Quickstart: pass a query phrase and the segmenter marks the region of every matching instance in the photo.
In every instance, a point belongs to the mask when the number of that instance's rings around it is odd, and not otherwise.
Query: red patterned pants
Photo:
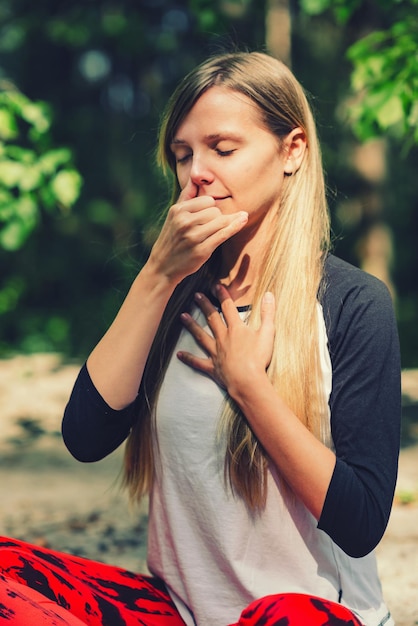
[[[0,538],[0,624],[6,626],[185,626],[162,582],[154,578],[129,572],[120,568],[38,547],[15,539]],[[235,626],[362,626],[352,613],[339,604],[302,594],[278,594],[257,600],[244,610]]]

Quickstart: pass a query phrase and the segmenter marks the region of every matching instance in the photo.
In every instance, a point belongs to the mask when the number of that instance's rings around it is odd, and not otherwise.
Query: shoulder
[[[366,295],[386,298],[389,294],[387,288],[382,281],[368,273],[333,255],[329,255],[325,261],[323,278],[322,291],[324,300],[331,300],[336,297],[345,297],[354,291],[357,292],[366,292]]]
[[[328,333],[333,334],[337,326],[346,326],[356,319],[369,323],[373,326],[380,325],[392,324],[394,317],[392,298],[386,285],[379,279],[333,255],[329,255],[325,263],[323,276],[319,298],[323,308],[324,317]]]

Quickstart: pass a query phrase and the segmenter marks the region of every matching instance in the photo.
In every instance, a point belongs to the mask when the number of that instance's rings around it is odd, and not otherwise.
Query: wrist
[[[256,398],[270,390],[272,386],[266,371],[257,372],[246,370],[245,372],[245,376],[235,377],[227,386],[227,391],[230,396],[241,408],[253,402]]]
[[[180,281],[176,280],[170,273],[165,272],[155,258],[151,255],[146,262],[140,273],[150,286],[154,289],[168,290],[172,293]]]

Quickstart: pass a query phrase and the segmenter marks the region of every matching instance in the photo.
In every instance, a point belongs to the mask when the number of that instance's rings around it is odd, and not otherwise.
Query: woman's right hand
[[[171,282],[178,284],[182,279],[198,270],[210,257],[217,247],[241,230],[248,220],[248,213],[242,212],[224,215],[216,205],[216,200],[210,196],[197,196],[198,188],[190,179],[180,194],[178,201],[169,210],[166,219],[159,236],[152,249],[149,260],[154,266],[157,272],[165,276]]]
[[[135,280],[113,323],[89,356],[87,364],[90,375],[96,388],[108,404],[115,409],[123,408],[135,399],[150,348],[166,305],[176,286],[184,277],[198,270],[218,246],[239,231],[247,221],[248,215],[244,211],[224,216],[210,196],[197,197],[197,187],[190,180],[181,193],[177,203],[171,207],[159,236],[153,247],[150,257]]]

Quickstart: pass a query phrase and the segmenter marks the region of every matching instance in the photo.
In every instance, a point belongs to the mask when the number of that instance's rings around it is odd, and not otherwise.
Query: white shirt
[[[151,572],[163,579],[181,615],[188,626],[224,626],[237,621],[243,609],[255,599],[271,594],[289,592],[307,593],[338,602],[342,594],[344,604],[357,614],[366,626],[392,625],[394,621],[385,619],[388,612],[383,603],[374,554],[358,559],[349,558],[323,531],[317,529],[317,522],[300,501],[283,494],[273,468],[269,470],[267,505],[261,516],[251,515],[242,500],[233,496],[224,479],[225,443],[218,440],[217,428],[225,397],[224,391],[208,377],[191,369],[177,359],[176,350],[182,350],[204,355],[189,332],[183,330],[169,365],[159,396],[156,415],[158,443],[156,477],[150,499],[148,550],[148,566]],[[330,396],[332,374],[323,319],[320,314],[319,325],[323,348],[321,358],[325,395]],[[197,309],[193,316],[207,329],[204,316]]]

